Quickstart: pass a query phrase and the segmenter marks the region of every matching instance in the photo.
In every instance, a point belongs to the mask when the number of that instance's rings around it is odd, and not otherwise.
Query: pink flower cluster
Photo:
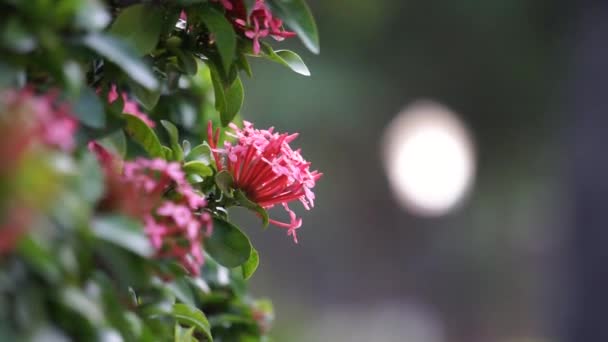
[[[261,49],[260,43],[260,39],[270,36],[278,41],[295,36],[295,32],[286,31],[283,27],[283,23],[281,19],[274,17],[264,0],[255,0],[251,13],[247,19],[247,12],[242,0],[219,0],[227,12],[227,16],[233,21],[234,25],[244,33],[244,35],[253,41],[253,52],[258,55]]]
[[[233,136],[236,140],[234,145],[226,141],[223,148],[218,148],[219,136],[219,128],[213,132],[212,122],[208,123],[208,137],[218,171],[227,170],[233,176],[236,188],[244,191],[248,198],[267,210],[277,204],[281,204],[290,217],[290,222],[282,222],[275,220],[269,220],[275,225],[287,229],[288,235],[292,236],[297,244],[296,229],[301,228],[302,220],[287,206],[290,201],[299,200],[307,210],[314,206],[315,197],[312,190],[322,174],[317,171],[310,171],[310,163],[303,159],[299,149],[294,151],[289,145],[299,134],[275,133],[273,128],[266,130],[255,129],[250,122],[245,121],[242,129],[233,124],[229,125],[233,132],[225,134]]]
[[[0,120],[11,120],[13,124],[19,125],[29,137],[28,142],[37,141],[49,146],[55,147],[65,151],[71,151],[75,146],[74,136],[78,126],[76,119],[72,116],[69,105],[58,101],[59,92],[54,90],[44,95],[36,95],[31,87],[19,91],[15,90],[7,90],[0,93]],[[8,117],[1,117],[6,113]]]
[[[176,258],[192,275],[198,275],[204,262],[202,243],[203,234],[212,234],[212,218],[210,214],[202,209],[208,205],[206,199],[195,191],[187,181],[179,163],[169,162],[162,159],[149,159],[139,158],[135,160],[123,162],[120,177],[121,188],[116,191],[129,189],[130,194],[130,201],[139,201],[138,210],[135,211],[139,219],[143,220],[145,232],[148,236],[159,257]],[[90,150],[95,153],[106,171],[107,178],[112,177],[111,173],[121,166],[103,147],[93,141],[89,145]],[[129,213],[134,214],[132,208],[125,208]]]
[[[126,93],[122,92],[121,94],[124,104],[122,109],[123,113],[135,116],[139,118],[150,127],[155,127],[155,122],[150,119],[147,115],[140,110],[138,105],[136,101],[129,99]],[[108,101],[110,104],[117,100],[119,95],[116,86],[113,83],[108,94]]]

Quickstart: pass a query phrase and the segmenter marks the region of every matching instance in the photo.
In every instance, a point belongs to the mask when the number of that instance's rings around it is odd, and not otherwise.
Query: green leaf
[[[104,107],[93,89],[85,87],[80,89],[80,95],[76,102],[74,103],[72,112],[76,115],[81,123],[86,126],[99,129],[104,128],[106,124],[106,115]]]
[[[220,116],[221,120],[223,126],[227,126],[234,118],[238,114],[242,107],[244,99],[244,91],[243,86],[241,80],[237,77],[231,86],[225,90],[225,107],[223,112],[220,112]]]
[[[191,306],[195,306],[195,303],[192,291],[189,283],[185,277],[177,277],[171,281],[164,284],[178,300],[186,304]]]
[[[237,41],[233,26],[226,18],[224,14],[216,9],[212,5],[206,4],[200,10],[200,14],[203,22],[209,31],[213,34],[222,62],[225,71],[230,70],[235,54]]]
[[[311,74],[308,68],[299,55],[292,51],[288,50],[275,50],[276,55],[280,57],[282,61],[281,63],[288,67],[295,72],[302,75],[306,76],[310,76]]]
[[[283,19],[287,26],[294,30],[308,49],[317,55],[320,51],[318,31],[316,23],[309,7],[304,0],[271,0],[270,2],[276,15],[282,19]]]
[[[193,54],[188,51],[185,51],[176,49],[174,52],[178,58],[179,66],[186,74],[191,76],[196,75],[198,66],[195,58]]]
[[[225,171],[218,172],[215,177],[215,182],[217,186],[223,194],[231,198],[232,196],[233,189],[234,185],[234,181],[233,177],[228,171],[224,170]]]
[[[231,268],[237,267],[249,260],[252,251],[252,247],[250,242],[246,235],[242,232],[234,225],[228,222],[218,218],[214,218],[214,226],[212,235],[205,240],[205,248],[208,254],[218,263],[226,267]]]
[[[242,274],[244,279],[247,280],[254,274],[258,267],[259,263],[259,255],[258,251],[254,248],[252,248],[251,254],[248,260],[241,266],[242,268]]]
[[[127,124],[125,128],[127,134],[145,150],[150,157],[156,157],[163,158],[164,156],[162,146],[155,132],[138,117],[131,115],[125,115],[124,117]]]
[[[179,161],[183,160],[184,153],[182,147],[179,143],[179,132],[176,126],[170,122],[165,120],[161,120],[161,123],[167,132],[169,136],[170,140],[170,144],[172,151],[172,159]]]
[[[188,342],[197,341],[193,336],[193,335],[195,328],[193,327],[186,329],[182,328],[179,324],[175,324],[174,331],[174,341],[177,342]]]
[[[210,329],[210,325],[204,313],[195,307],[191,307],[185,304],[181,303],[176,303],[173,307],[171,312],[173,316],[180,324],[195,328],[199,332],[209,341],[213,341]]]
[[[90,205],[95,204],[103,195],[104,191],[103,174],[99,163],[92,153],[85,154],[80,162],[79,169],[79,174],[76,180],[76,191],[78,191],[80,198]]]
[[[280,64],[285,66],[289,68],[293,71],[299,74],[306,76],[311,76],[310,72],[308,68],[303,61],[301,57],[294,52],[289,50],[280,50],[274,51],[270,45],[266,43],[262,43],[263,56],[272,61]]]
[[[93,33],[84,37],[82,41],[84,45],[106,58],[118,66],[131,78],[144,87],[150,89],[156,89],[158,86],[158,81],[155,77],[150,68],[138,57],[136,52],[128,45],[121,40],[108,35],[97,33]]]
[[[257,213],[263,221],[263,227],[267,229],[269,222],[269,216],[266,210],[258,204],[248,199],[245,193],[241,190],[237,190],[234,196],[238,203],[240,205],[244,207]]]
[[[133,94],[145,109],[152,110],[157,104],[161,94],[160,88],[150,89],[143,87],[137,83],[129,80],[129,86],[133,93]]]
[[[185,158],[186,161],[194,161],[194,160],[202,162],[207,165],[211,164],[212,157],[211,149],[207,142],[203,142],[202,144],[198,145],[190,150],[190,151]]]
[[[91,223],[91,227],[94,235],[98,239],[106,241],[130,251],[143,257],[150,257],[155,253],[151,245],[148,238],[144,235],[142,227],[138,222],[123,216],[110,215],[108,216],[102,216],[94,218]]]
[[[206,164],[200,161],[189,161],[191,162],[186,162],[183,166],[183,170],[188,174],[195,174],[200,176],[203,177],[211,176],[213,174],[213,170]]]
[[[38,241],[31,236],[27,236],[19,240],[18,248],[19,254],[28,263],[33,266],[33,269],[37,271],[45,277],[49,281],[53,283],[61,280],[61,272],[53,254],[47,247],[43,245],[42,241]]]
[[[120,157],[123,158],[126,156],[127,148],[127,144],[125,135],[122,130],[118,130],[113,133],[104,137],[98,141],[99,143],[111,152]]]
[[[121,38],[135,48],[135,49],[140,56],[146,55],[155,49],[160,35],[162,24],[162,13],[157,6],[141,4],[136,4],[120,11],[116,19],[109,29],[109,33]]]

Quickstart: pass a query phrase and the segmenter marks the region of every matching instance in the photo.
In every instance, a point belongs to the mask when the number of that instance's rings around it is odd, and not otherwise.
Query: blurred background
[[[260,270],[252,280],[255,295],[272,297],[277,314],[274,334],[277,341],[523,342],[554,341],[561,310],[563,242],[570,214],[566,185],[567,170],[564,166],[567,112],[578,12],[582,6],[554,0],[435,1],[421,0],[350,0],[309,1],[318,21],[321,39],[321,55],[308,54],[297,41],[280,43],[301,53],[313,73],[311,78],[297,77],[278,66],[262,62],[254,64],[255,80],[244,84],[247,93],[244,114],[260,127],[275,125],[278,130],[302,133],[295,144],[324,176],[316,187],[316,207],[305,214],[298,246],[278,228],[262,232],[257,221],[246,213],[238,217],[251,235],[262,256]]]

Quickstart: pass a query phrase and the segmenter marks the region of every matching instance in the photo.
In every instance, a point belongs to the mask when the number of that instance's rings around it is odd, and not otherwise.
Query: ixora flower
[[[69,105],[58,100],[59,92],[55,90],[50,91],[43,95],[36,95],[33,88],[28,87],[21,90],[7,90],[0,92],[0,120],[3,127],[12,127],[9,133],[22,132],[27,139],[18,148],[23,148],[33,142],[39,142],[47,146],[58,148],[65,151],[70,151],[75,147],[74,136],[78,125],[71,113]]]
[[[89,148],[97,157],[103,167],[106,177],[106,198],[102,203],[102,210],[105,202],[105,209],[117,209],[137,218],[144,223],[144,229],[159,257],[175,258],[193,275],[198,275],[204,262],[202,246],[202,237],[212,233],[212,216],[203,209],[207,206],[206,198],[197,193],[186,180],[180,164],[159,159],[149,159],[139,158],[133,161],[120,161],[96,142],[89,142]]]
[[[208,123],[208,140],[211,147],[218,171],[227,170],[233,177],[235,187],[245,193],[248,199],[267,209],[279,204],[283,206],[290,218],[290,222],[283,222],[271,219],[269,223],[287,229],[288,235],[292,236],[297,244],[296,229],[301,227],[302,221],[288,205],[289,202],[299,200],[307,210],[313,207],[315,197],[312,190],[316,182],[322,175],[317,171],[310,171],[310,163],[303,158],[299,150],[293,150],[289,145],[299,134],[276,133],[273,128],[266,130],[255,129],[250,122],[244,121],[244,128],[240,128],[234,124],[229,125],[233,132],[225,133],[235,138],[235,143],[225,142],[223,148],[218,148],[219,136],[219,128],[213,131],[212,122]]]
[[[255,0],[249,16],[247,18],[247,11],[242,0],[219,0],[225,9],[227,17],[232,20],[235,26],[244,33],[245,36],[253,41],[253,52],[259,55],[261,48],[260,39],[270,36],[276,40],[281,41],[286,38],[294,37],[296,35],[294,32],[286,31],[283,27],[283,23],[281,19],[274,17],[264,0]]]
[[[138,105],[136,101],[129,99],[126,93],[122,91],[121,95],[124,103],[122,110],[124,114],[132,115],[137,117],[150,127],[155,127],[155,122],[150,119],[147,115],[140,110]],[[119,94],[115,85],[113,83],[108,94],[108,101],[110,104],[114,102],[119,98]]]

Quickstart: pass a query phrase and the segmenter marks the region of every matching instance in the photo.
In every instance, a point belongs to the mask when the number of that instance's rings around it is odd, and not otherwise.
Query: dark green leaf
[[[243,278],[247,280],[248,279],[254,274],[258,267],[259,263],[259,255],[258,251],[254,248],[252,248],[251,254],[248,260],[241,266],[242,268],[242,272]]]
[[[164,157],[162,146],[155,132],[140,119],[138,117],[131,115],[124,115],[127,124],[125,129],[128,135],[146,151],[150,157],[158,157],[160,158]]]
[[[237,77],[233,84],[225,90],[224,94],[225,96],[225,108],[223,112],[220,112],[220,116],[221,120],[223,126],[227,126],[234,118],[239,112],[242,107],[244,99],[244,93],[243,86],[241,80]]]
[[[158,87],[158,82],[151,70],[137,55],[137,53],[129,46],[119,39],[104,34],[96,33],[87,35],[83,39],[83,44],[106,58],[118,66],[132,79],[148,89],[154,89]]]
[[[95,91],[88,87],[85,87],[80,89],[80,95],[76,102],[74,103],[72,112],[77,116],[81,123],[90,127],[100,129],[105,127],[106,123],[106,114],[104,108]]]
[[[220,264],[226,267],[231,268],[240,266],[248,260],[251,254],[252,249],[251,244],[247,236],[231,223],[218,218],[214,218],[214,226],[212,235],[205,240],[205,248],[208,254],[216,261]]]
[[[296,32],[306,47],[313,53],[318,54],[320,50],[318,31],[314,18],[308,5],[304,0],[271,0],[270,2],[277,16],[284,20],[287,25]]]
[[[183,150],[179,142],[179,133],[177,127],[170,122],[165,120],[161,120],[161,123],[167,132],[169,136],[170,140],[170,145],[172,150],[172,154],[173,160],[182,161],[184,154]]]
[[[213,341],[210,329],[210,325],[204,313],[195,307],[191,307],[182,303],[178,303],[173,306],[172,313],[173,316],[180,324],[195,328],[199,332],[205,336],[208,341]]]
[[[193,54],[187,51],[179,50],[175,50],[175,53],[178,58],[178,61],[181,69],[188,75],[196,75],[198,66],[197,67],[197,62]]]
[[[213,174],[213,170],[206,164],[200,161],[188,161],[190,162],[186,162],[183,166],[183,170],[188,174],[195,174],[200,176],[203,177],[211,176]]]
[[[109,33],[119,37],[132,46],[137,52],[141,56],[149,53],[155,49],[159,38],[162,22],[162,13],[157,6],[141,4],[137,4],[121,10],[116,19],[110,27]]]
[[[90,223],[94,234],[97,238],[106,241],[124,248],[143,257],[149,257],[153,255],[154,251],[148,239],[144,234],[140,224],[123,216],[104,216],[96,218]]]
[[[231,70],[230,69],[232,62],[235,57],[236,47],[236,36],[232,24],[225,18],[224,14],[210,5],[205,5],[201,7],[200,13],[203,22],[209,31],[213,34],[222,62],[225,71]]]

